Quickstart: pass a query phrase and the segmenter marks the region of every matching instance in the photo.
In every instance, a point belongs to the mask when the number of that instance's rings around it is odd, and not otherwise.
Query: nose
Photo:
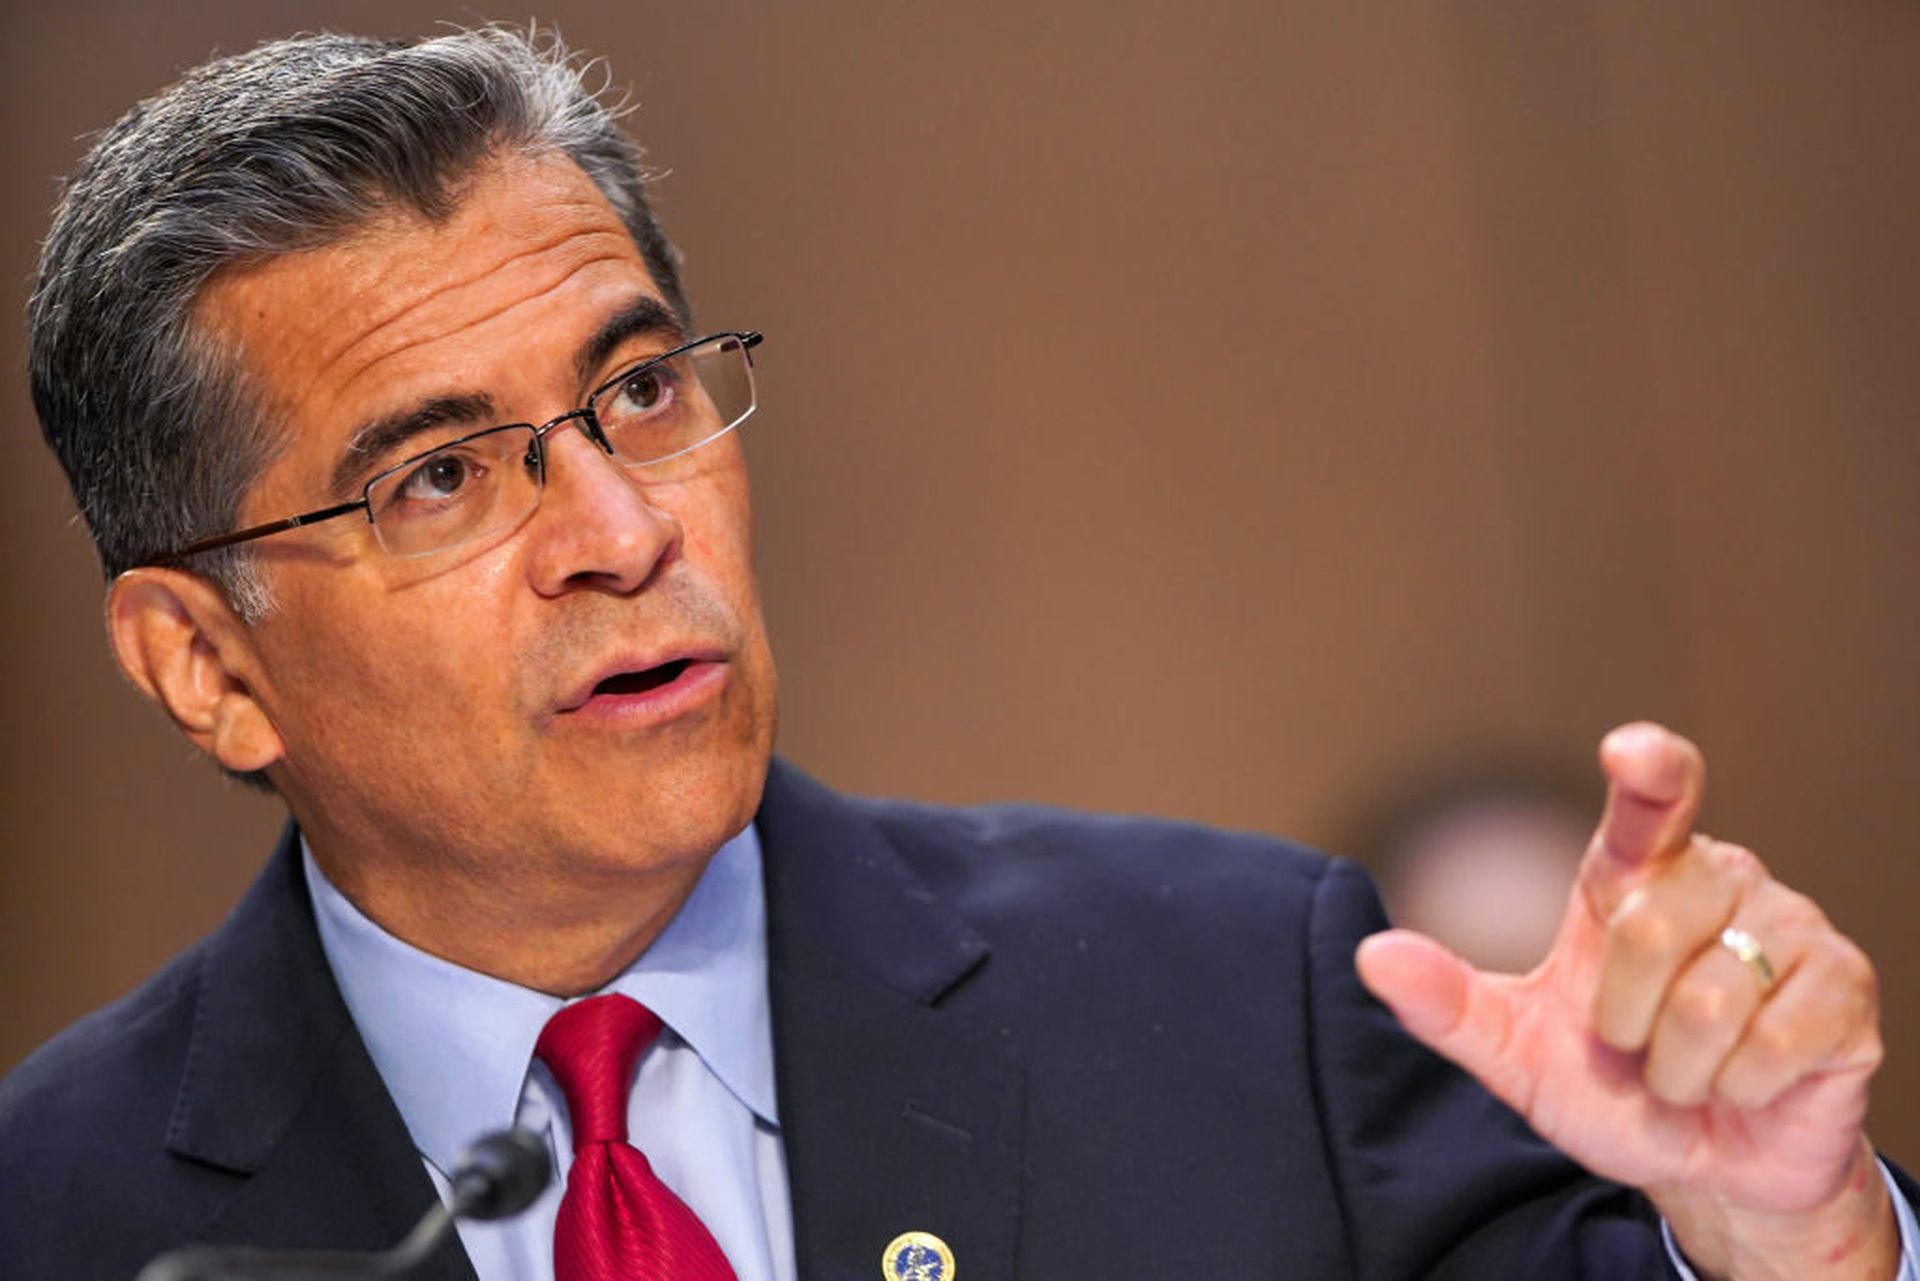
[[[639,588],[678,557],[684,533],[676,515],[651,500],[645,486],[587,436],[583,422],[577,419],[552,432],[546,439],[547,474],[541,503],[529,530],[531,579],[536,590],[548,597],[582,587],[627,594]]]

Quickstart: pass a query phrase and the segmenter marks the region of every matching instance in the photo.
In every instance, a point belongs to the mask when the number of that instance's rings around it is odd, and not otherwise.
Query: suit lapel
[[[296,834],[291,827],[256,884],[206,950],[199,978],[193,1034],[166,1141],[176,1156],[244,1176],[234,1193],[200,1229],[196,1240],[270,1247],[381,1249],[396,1243],[436,1198],[410,1136],[351,1021],[321,949],[301,871]],[[457,1241],[449,1240],[416,1275],[436,1281],[473,1281],[474,1275]]]
[[[887,1243],[904,1230],[932,1231],[954,1249],[957,1269],[976,1276],[1013,1277],[1016,1245],[1023,1076],[1017,1050],[1001,1031],[953,1009],[946,1000],[987,962],[987,944],[916,879],[881,830],[840,798],[776,761],[759,818],[768,889],[770,971],[780,1111],[792,1198],[799,1272],[804,1281],[872,1281]]]

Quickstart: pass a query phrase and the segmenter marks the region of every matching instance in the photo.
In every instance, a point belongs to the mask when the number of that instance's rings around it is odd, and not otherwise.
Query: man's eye
[[[481,470],[473,459],[457,454],[440,454],[425,460],[406,476],[399,488],[401,498],[414,501],[432,501],[450,498],[477,479]]]
[[[617,412],[632,414],[653,414],[666,406],[672,400],[672,386],[670,376],[658,367],[638,371],[621,383],[617,393]]]

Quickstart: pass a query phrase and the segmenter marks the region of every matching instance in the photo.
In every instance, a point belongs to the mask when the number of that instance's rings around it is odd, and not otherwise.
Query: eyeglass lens
[[[368,488],[369,512],[378,538],[390,555],[415,556],[442,550],[518,524],[537,508],[544,484],[541,428],[516,424],[472,435],[416,458],[377,477]],[[630,469],[658,465],[682,456],[727,433],[751,413],[755,405],[751,366],[745,342],[731,334],[715,337],[626,371],[594,393],[587,405],[615,458]]]

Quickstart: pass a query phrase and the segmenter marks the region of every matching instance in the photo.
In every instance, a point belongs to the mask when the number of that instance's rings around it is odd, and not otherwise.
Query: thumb
[[[1409,930],[1391,929],[1363,939],[1356,953],[1356,968],[1365,987],[1389,1008],[1413,1037],[1475,1076],[1497,1094],[1501,1094],[1499,1079],[1513,1020],[1511,997],[1494,976],[1484,975],[1432,938]]]

